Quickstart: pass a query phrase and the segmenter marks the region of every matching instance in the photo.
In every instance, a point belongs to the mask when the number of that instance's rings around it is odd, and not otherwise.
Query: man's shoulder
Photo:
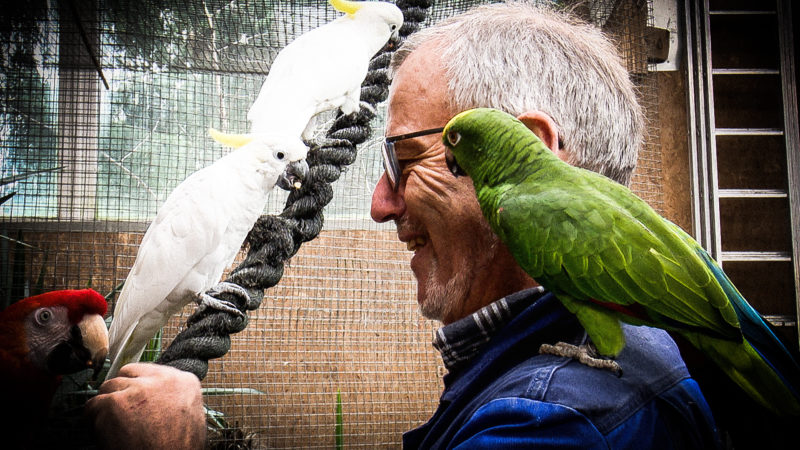
[[[622,370],[621,376],[607,370],[592,368],[573,360],[568,361],[557,357],[551,358],[560,361],[554,364],[549,377],[543,377],[538,367],[531,375],[531,384],[528,390],[528,395],[544,401],[567,405],[585,415],[604,433],[614,428],[627,418],[646,407],[657,398],[677,396],[685,402],[703,401],[700,391],[683,386],[693,382],[674,342],[665,331],[652,328],[623,325],[627,344],[616,360]],[[513,370],[526,370],[524,365]],[[530,359],[552,359],[548,357]]]
[[[545,411],[540,405],[553,405],[573,411],[582,417],[610,441],[625,446],[624,442],[637,438],[639,429],[663,430],[675,430],[672,437],[666,438],[678,448],[681,441],[690,449],[714,444],[714,423],[704,398],[696,382],[691,378],[675,343],[664,330],[623,325],[626,338],[626,347],[616,359],[622,369],[622,376],[606,370],[589,367],[575,360],[532,352],[530,357],[510,367],[496,378],[475,400],[485,405],[497,399],[521,398],[533,400],[540,412]]]
[[[585,343],[585,333],[575,319],[546,296],[539,301],[538,310],[523,312],[518,319],[493,338],[469,364],[445,378],[446,387],[436,414],[427,424],[407,434],[404,441],[412,447],[416,444],[451,443],[455,438],[469,440],[482,436],[493,436],[503,430],[514,430],[514,434],[527,433],[532,441],[549,436],[569,424],[569,435],[579,434],[587,439],[582,445],[594,439],[621,447],[637,448],[636,440],[650,442],[660,438],[666,448],[703,448],[708,442],[713,448],[714,428],[707,405],[695,382],[690,377],[674,342],[664,330],[623,325],[627,340],[627,346],[616,359],[623,369],[622,377],[608,371],[588,367],[572,359],[539,354],[538,347],[543,342],[555,343],[554,339],[576,344]]]
[[[458,381],[445,394],[445,400],[452,400],[463,395],[478,403],[484,403],[496,398],[523,398],[565,405],[601,422],[604,428],[611,427],[626,408],[633,410],[690,377],[676,344],[666,331],[654,328],[622,324],[626,339],[626,346],[615,359],[622,369],[622,377],[609,371],[590,367],[568,358],[539,354],[538,347],[543,341],[548,342],[553,339],[575,344],[586,344],[586,335],[573,316],[569,315],[551,298],[544,297],[539,303],[549,302],[556,306],[554,317],[562,317],[543,327],[540,323],[542,314],[534,315],[527,311],[522,314],[522,319],[488,343],[471,367],[456,377]]]
[[[505,370],[499,371],[489,390],[495,390],[498,396],[508,395],[521,396],[543,401],[554,400],[582,399],[601,403],[606,399],[618,406],[622,392],[643,390],[656,394],[688,378],[689,374],[674,342],[665,331],[653,328],[623,325],[627,344],[616,360],[622,368],[621,377],[610,371],[589,367],[575,360],[549,355],[540,355],[537,349],[532,349],[522,358],[505,366]],[[581,391],[592,391],[588,399]],[[598,387],[605,388],[599,392]]]

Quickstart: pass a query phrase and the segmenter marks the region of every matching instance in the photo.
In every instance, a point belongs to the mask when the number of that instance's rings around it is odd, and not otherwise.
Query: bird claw
[[[227,312],[240,317],[244,318],[245,314],[231,302],[219,299],[215,297],[220,294],[227,293],[244,298],[244,305],[249,299],[249,295],[245,289],[233,283],[225,282],[220,282],[204,293],[202,293],[198,296],[197,303],[201,306]]]
[[[622,376],[622,370],[619,364],[615,361],[611,359],[600,357],[593,345],[588,344],[577,346],[563,342],[559,342],[554,345],[545,344],[540,345],[539,354],[547,354],[574,359],[583,364],[590,367],[599,369],[608,370],[615,374],[618,378]]]
[[[211,295],[218,295],[224,293],[226,293],[241,297],[246,301],[249,300],[249,295],[246,289],[234,283],[223,281],[210,288],[207,292]]]

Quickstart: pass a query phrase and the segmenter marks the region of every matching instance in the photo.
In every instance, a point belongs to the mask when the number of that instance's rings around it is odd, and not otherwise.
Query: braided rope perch
[[[300,190],[290,194],[283,212],[278,215],[266,215],[259,218],[245,241],[249,244],[249,251],[242,263],[234,269],[226,281],[242,287],[247,291],[247,297],[228,292],[207,292],[210,296],[229,302],[241,311],[240,315],[201,306],[188,318],[186,328],[179,333],[159,358],[158,363],[168,365],[195,374],[201,381],[208,373],[208,359],[223,357],[229,350],[231,342],[230,335],[244,330],[249,322],[246,312],[259,308],[264,295],[264,290],[276,285],[282,276],[285,262],[297,252],[302,244],[317,237],[323,226],[323,209],[333,198],[332,184],[356,158],[356,146],[366,141],[371,131],[370,122],[375,118],[375,106],[387,98],[389,82],[388,67],[394,48],[385,48],[371,60],[368,74],[361,88],[361,101],[371,105],[350,116],[339,114],[325,138],[310,150],[307,159],[310,169],[308,178]],[[398,35],[403,39],[418,29],[427,16],[431,0],[398,0],[396,4],[404,14],[404,23]]]

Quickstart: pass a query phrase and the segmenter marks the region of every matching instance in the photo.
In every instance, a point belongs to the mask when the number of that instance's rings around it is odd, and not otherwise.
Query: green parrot
[[[800,367],[755,309],[751,307],[712,258],[687,233],[661,216],[624,186],[596,173],[569,165],[557,158],[535,134],[513,116],[497,110],[480,108],[459,113],[443,129],[446,163],[454,175],[470,175],[483,213],[493,229],[527,273],[556,296],[569,311],[577,316],[600,355],[612,359],[626,345],[620,322],[661,328],[682,336],[718,366],[753,399],[778,415],[800,415]]]

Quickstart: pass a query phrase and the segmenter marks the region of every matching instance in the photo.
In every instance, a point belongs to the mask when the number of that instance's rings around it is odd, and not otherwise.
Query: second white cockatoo
[[[280,133],[287,136],[294,136],[309,140],[314,136],[315,118],[320,113],[338,108],[345,114],[352,114],[360,109],[360,88],[367,74],[370,60],[392,37],[396,37],[403,22],[403,14],[394,4],[383,2],[358,2],[343,0],[330,0],[331,6],[346,14],[328,23],[303,34],[286,46],[275,59],[255,101],[248,112],[248,119],[251,123],[250,133],[255,135]],[[226,143],[224,135],[221,142]]]
[[[290,139],[266,135],[259,135],[240,139],[241,147],[191,175],[175,188],[163,204],[143,237],[135,261],[116,304],[109,333],[110,356],[112,363],[107,378],[114,377],[123,365],[138,361],[148,341],[171,317],[192,300],[214,308],[238,312],[233,306],[204,293],[218,283],[224,271],[233,261],[248,233],[265,208],[268,194],[277,185],[285,189],[298,188],[309,170],[305,160],[307,148],[299,138]],[[236,285],[220,284],[232,288]]]

